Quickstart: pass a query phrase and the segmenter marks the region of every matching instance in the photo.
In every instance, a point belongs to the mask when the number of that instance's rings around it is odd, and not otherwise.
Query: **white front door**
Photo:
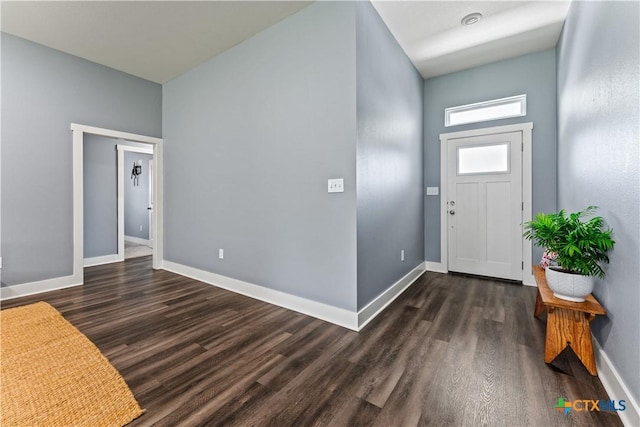
[[[447,194],[448,267],[449,271],[515,280],[522,280],[522,230],[523,212],[522,183],[522,132],[509,132],[452,139],[448,139],[447,166],[448,173]]]

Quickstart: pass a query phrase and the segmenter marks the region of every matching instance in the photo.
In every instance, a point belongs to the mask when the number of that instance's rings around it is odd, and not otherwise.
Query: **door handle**
[[[148,207],[147,210],[152,210],[152,207]]]
[[[454,211],[453,209],[449,211],[450,216],[451,215],[455,215],[455,209]]]

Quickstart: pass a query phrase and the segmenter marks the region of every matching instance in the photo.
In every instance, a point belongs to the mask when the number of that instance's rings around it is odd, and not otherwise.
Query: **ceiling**
[[[3,1],[1,7],[1,31],[159,83],[164,83],[249,38],[266,28],[310,5],[310,1],[28,1]],[[444,74],[553,47],[557,42],[569,5],[568,1],[397,1],[373,1],[374,6],[404,50],[425,78]],[[473,26],[460,25],[462,17],[471,12],[481,12],[485,17]]]
[[[43,45],[159,83],[164,83],[249,38],[279,21],[309,5],[308,1],[67,1],[2,1],[1,17],[2,31],[30,40]]]
[[[374,1],[373,5],[416,67],[425,78],[441,75],[521,55],[551,48],[556,45],[567,13],[570,2],[562,0],[557,1]],[[462,18],[471,13],[481,13],[484,17],[475,24],[467,26],[461,24]]]

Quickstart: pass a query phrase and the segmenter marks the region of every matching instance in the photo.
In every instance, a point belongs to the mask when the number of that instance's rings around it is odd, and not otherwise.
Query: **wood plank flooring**
[[[571,411],[567,416],[553,408],[558,397],[573,399],[606,399],[606,393],[597,377],[591,377],[572,353],[564,352],[550,366],[543,362],[545,322],[533,318],[535,289],[496,281],[432,273],[426,273],[360,333],[164,271],[152,271],[150,257],[85,269],[85,285],[3,302],[3,309],[42,300],[50,303],[100,348],[124,377],[146,413],[130,425],[135,426],[194,426],[198,425],[265,426],[611,426],[623,425],[615,413]]]

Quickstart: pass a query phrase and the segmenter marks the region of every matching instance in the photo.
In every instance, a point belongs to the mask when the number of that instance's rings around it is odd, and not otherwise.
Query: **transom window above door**
[[[516,96],[486,101],[448,108],[445,109],[445,127],[509,118],[522,116],[526,116],[526,94]]]

